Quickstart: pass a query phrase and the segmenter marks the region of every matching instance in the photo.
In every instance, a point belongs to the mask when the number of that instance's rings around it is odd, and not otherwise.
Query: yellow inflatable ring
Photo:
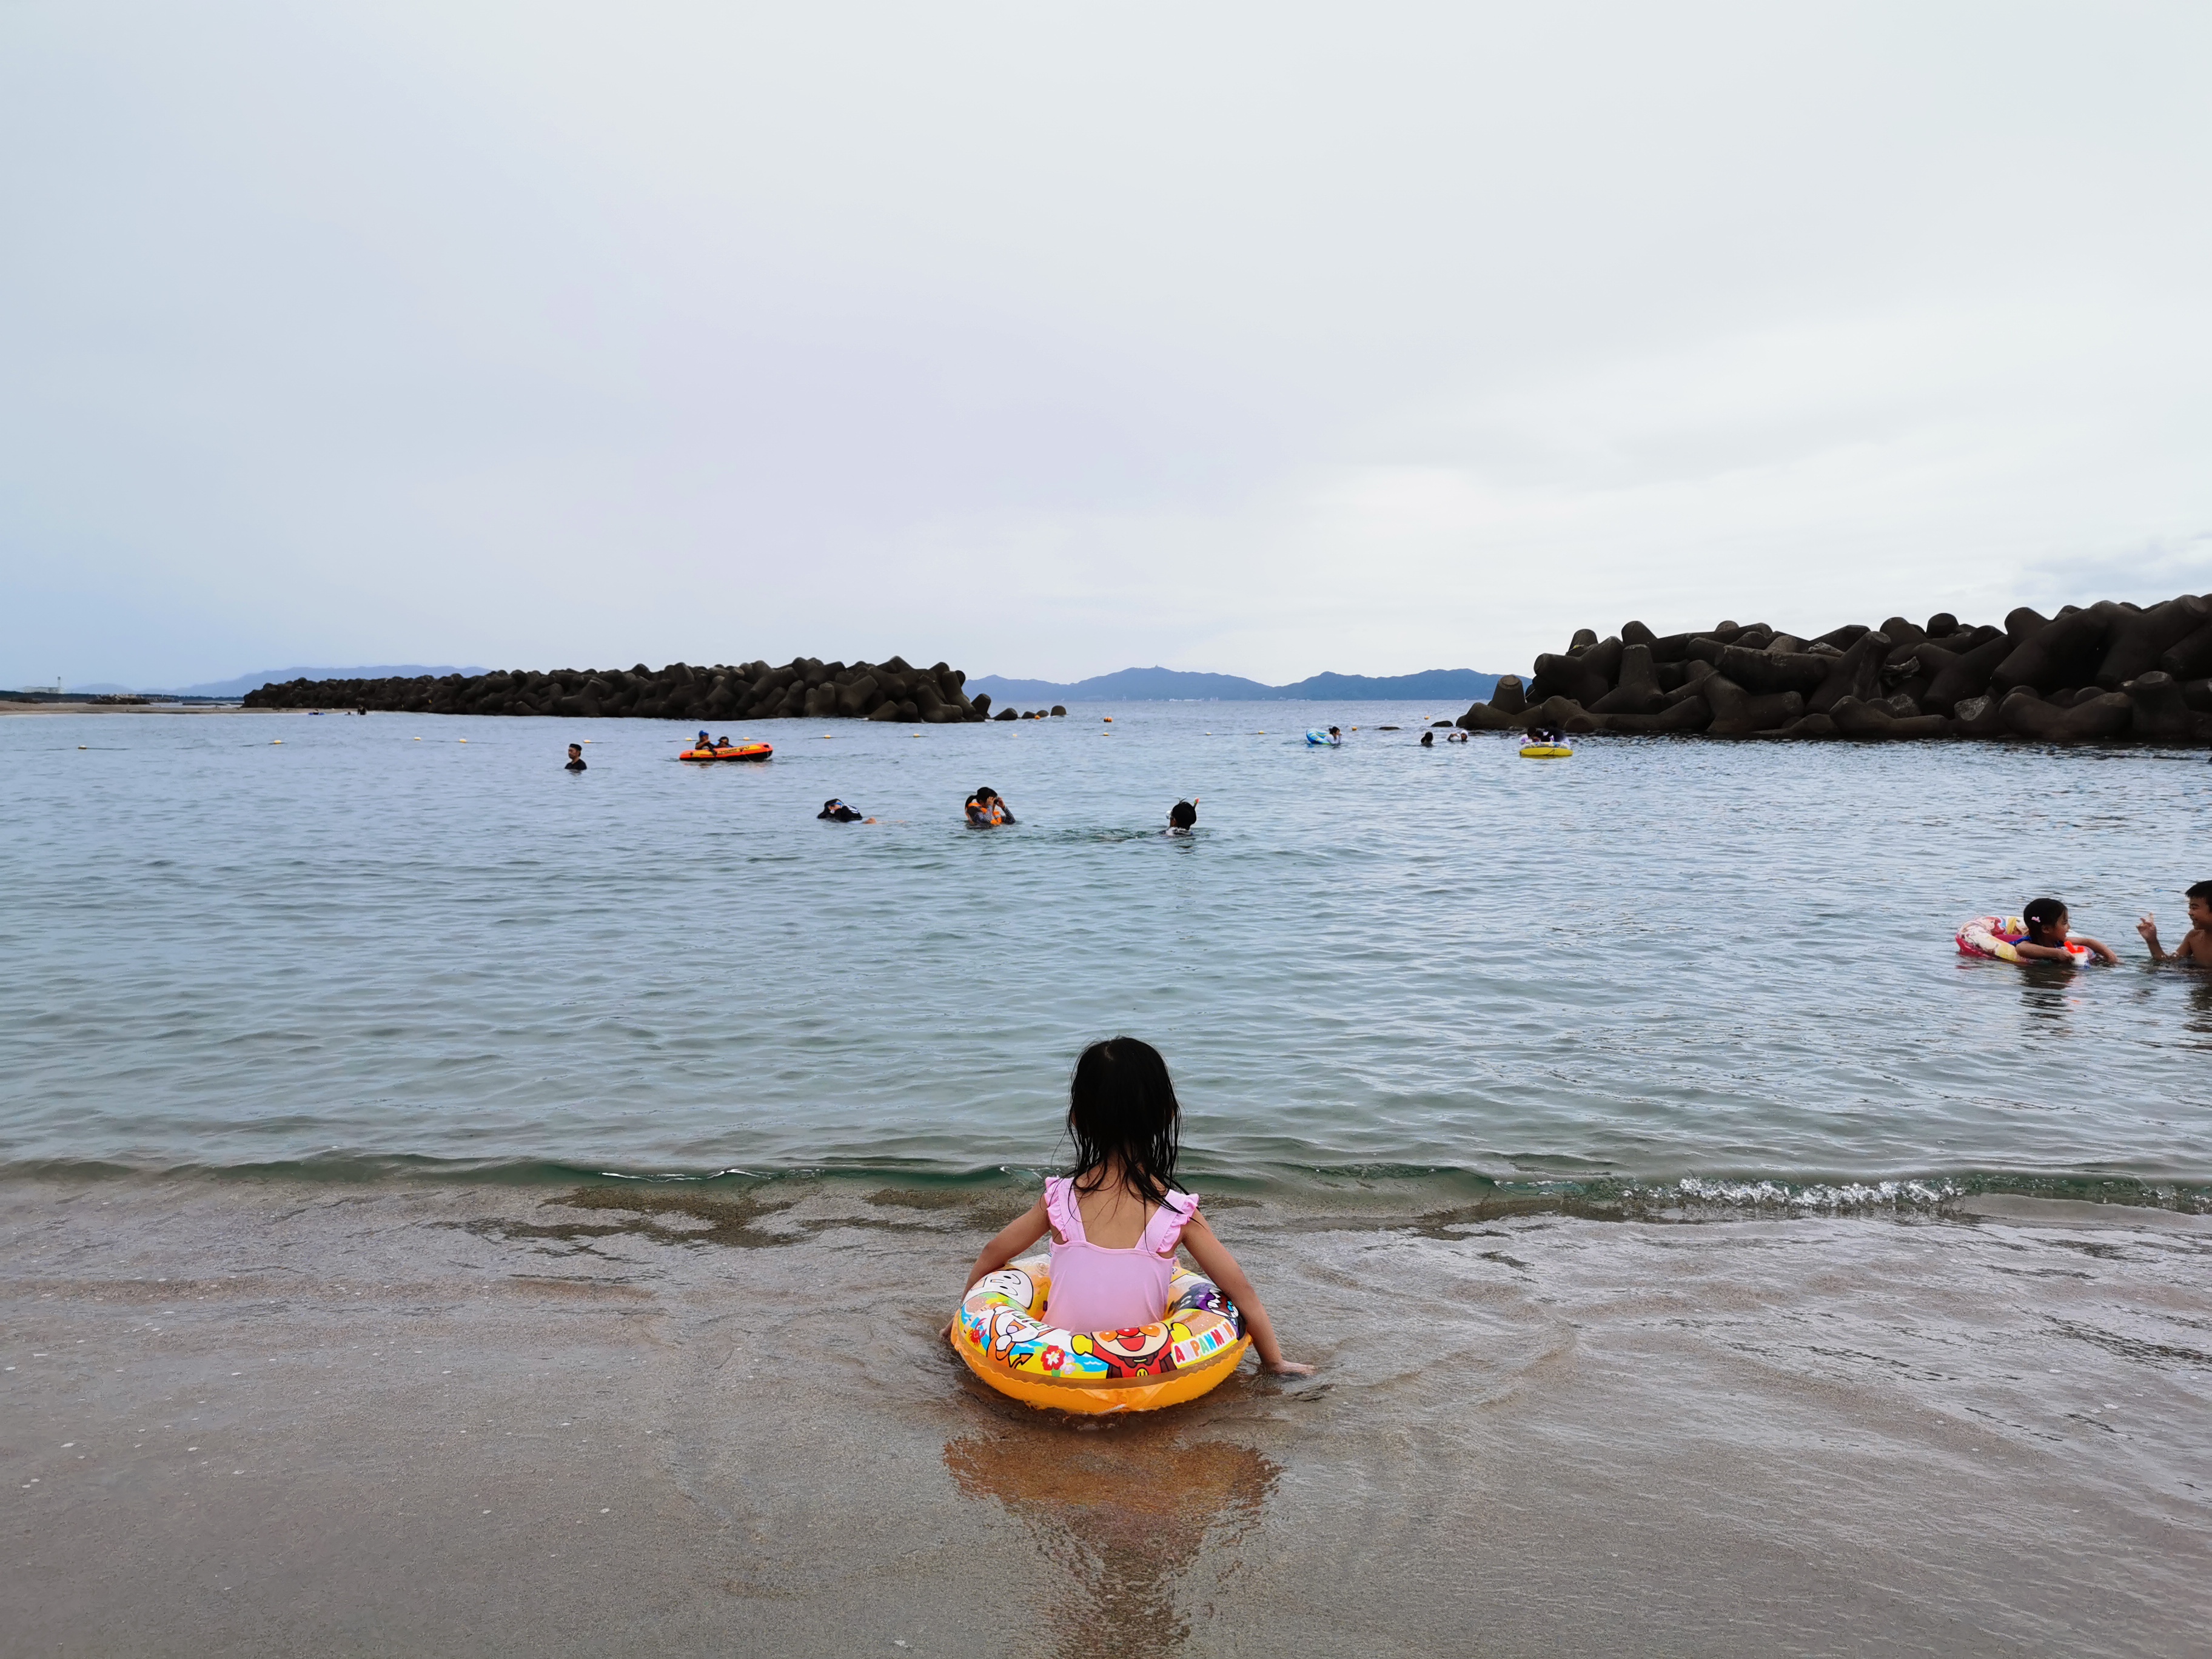
[[[1532,744],[1519,748],[1519,756],[1525,758],[1564,758],[1571,757],[1573,750],[1565,744]]]
[[[1178,1262],[1170,1284],[1168,1309],[1161,1322],[1116,1331],[1076,1333],[1049,1328],[1042,1319],[1049,1292],[1049,1260],[1041,1257],[1018,1261],[980,1279],[963,1299],[951,1333],[952,1345],[975,1375],[995,1389],[1028,1404],[1087,1413],[1149,1410],[1188,1401],[1206,1393],[1235,1370],[1250,1343],[1232,1302],[1210,1280]]]

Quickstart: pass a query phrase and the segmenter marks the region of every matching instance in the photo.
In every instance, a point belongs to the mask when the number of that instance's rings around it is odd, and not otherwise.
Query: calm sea
[[[1198,703],[1078,706],[1065,720],[954,727],[770,721],[743,729],[777,745],[768,765],[682,765],[682,730],[660,722],[278,714],[0,719],[0,1162],[710,1175],[888,1170],[925,1181],[1036,1170],[1055,1158],[1067,1068],[1086,1041],[1127,1031],[1165,1051],[1187,1109],[1187,1169],[1212,1187],[1360,1180],[1830,1206],[1987,1188],[2212,1202],[2212,975],[2150,969],[2132,924],[2154,908],[2170,941],[2185,929],[2179,889],[2212,871],[2199,833],[2212,773],[2198,753],[1594,740],[1565,763],[1523,762],[1504,738],[1417,746],[1437,706]],[[1961,959],[1957,924],[2054,893],[2124,964],[2074,975]],[[962,799],[987,782],[1008,798],[1020,824],[983,833],[963,827]],[[1158,834],[1178,795],[1200,801],[1194,837]],[[815,819],[833,794],[881,820],[845,827]],[[1308,749],[1307,725],[1357,726],[1337,750]],[[569,740],[589,740],[587,773],[562,771]]]

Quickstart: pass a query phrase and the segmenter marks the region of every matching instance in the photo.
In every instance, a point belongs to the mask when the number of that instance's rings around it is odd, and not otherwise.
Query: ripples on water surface
[[[773,763],[684,767],[671,724],[403,716],[45,716],[2,720],[0,1158],[224,1166],[367,1158],[669,1172],[894,1166],[950,1175],[1051,1160],[1072,1057],[1092,1037],[1127,1030],[1161,1045],[1178,1076],[1194,1180],[1431,1170],[1513,1182],[1705,1183],[2122,1178],[2179,1185],[2195,1205],[2212,1176],[2212,976],[2148,969],[2131,924],[2147,906],[2179,938],[2185,884],[2212,872],[2195,830],[2212,775],[2197,753],[1600,741],[1563,764],[1522,762],[1502,738],[1419,749],[1417,707],[1085,704],[1066,720],[958,727],[765,722]],[[2125,965],[2075,975],[1961,960],[1949,941],[1960,920],[2057,893]],[[964,829],[959,802],[979,782],[1000,787],[1023,822],[992,833]],[[1155,833],[1178,794],[1200,798],[1199,835],[1176,842]],[[1298,732],[1328,720],[1363,727],[1338,751],[1307,750]],[[886,820],[873,828],[814,820],[830,794]],[[561,770],[569,738],[592,738],[587,775]]]

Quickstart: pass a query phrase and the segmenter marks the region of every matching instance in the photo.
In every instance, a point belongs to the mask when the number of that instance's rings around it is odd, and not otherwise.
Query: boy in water
[[[2153,915],[2145,915],[2137,924],[2137,931],[2147,943],[2153,962],[2175,961],[2198,967],[2212,966],[2212,881],[2201,881],[2186,889],[2187,913],[2192,927],[2170,955],[2162,948]]]
[[[586,763],[581,755],[581,744],[573,742],[568,747],[568,759],[565,769],[571,772],[579,772],[586,769]]]
[[[1168,817],[1169,828],[1163,833],[1171,836],[1187,836],[1192,833],[1197,819],[1196,802],[1179,799],[1171,808]]]
[[[2118,957],[2107,945],[2085,936],[2076,939],[2070,936],[2069,912],[2063,903],[2051,897],[2033,899],[2024,910],[2021,916],[2028,929],[2028,936],[2013,946],[2021,960],[2074,960],[2067,947],[2069,943],[2087,948],[2098,961],[2108,965],[2117,964]]]

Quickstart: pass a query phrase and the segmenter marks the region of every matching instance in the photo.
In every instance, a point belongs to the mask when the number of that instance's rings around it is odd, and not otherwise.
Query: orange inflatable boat
[[[772,744],[763,742],[703,749],[696,748],[686,749],[678,755],[679,760],[689,762],[742,761],[763,761],[771,757],[773,751]]]

